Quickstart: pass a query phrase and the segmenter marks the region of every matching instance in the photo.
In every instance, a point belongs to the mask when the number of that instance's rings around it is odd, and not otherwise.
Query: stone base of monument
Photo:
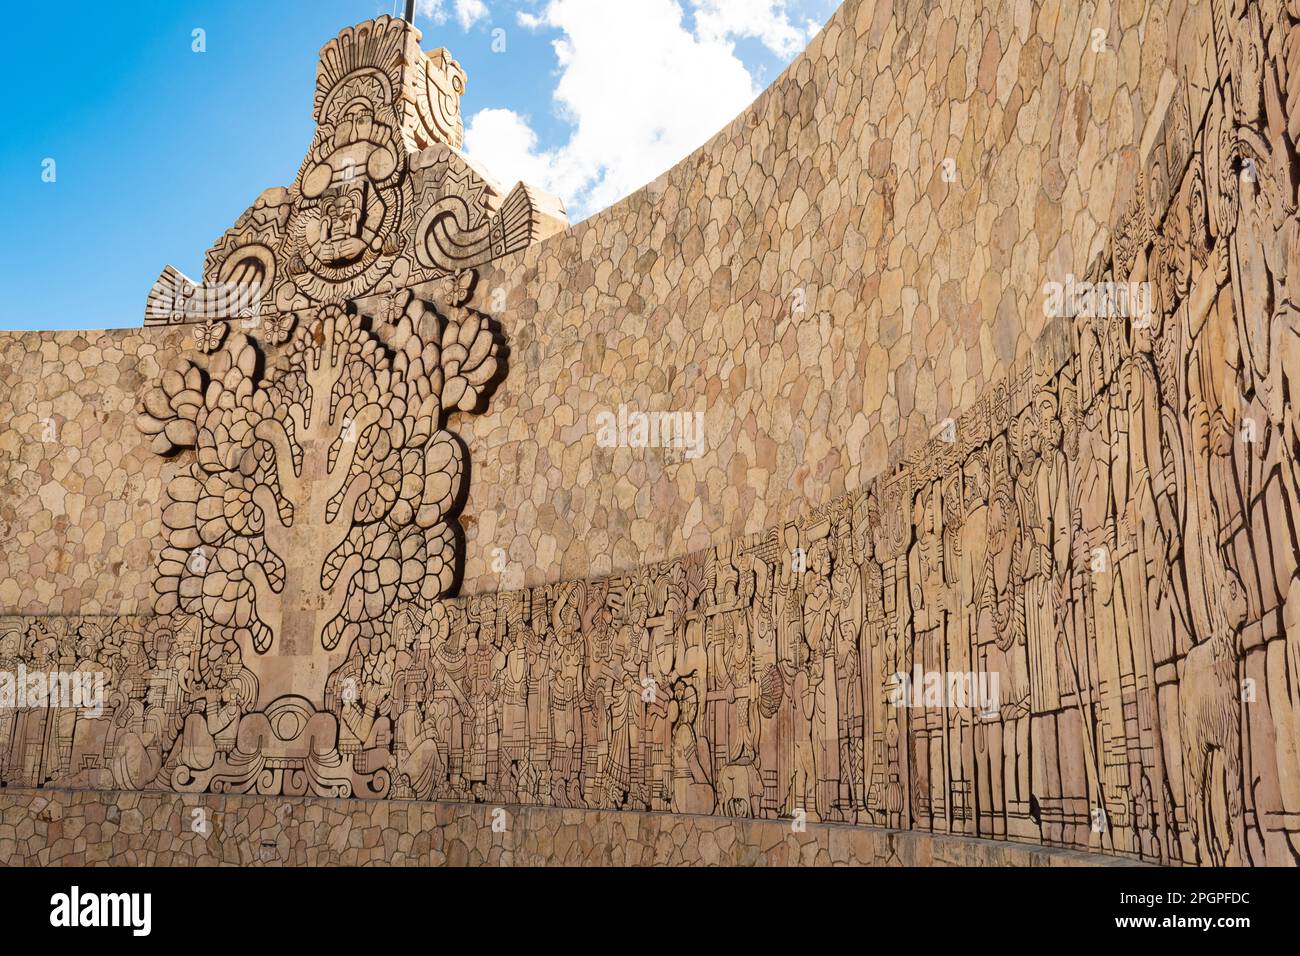
[[[85,791],[7,788],[0,791],[0,865],[27,866],[442,865],[499,866],[591,865],[1121,866],[1138,865],[1131,860],[1064,849],[919,832],[808,822],[798,831],[790,819],[743,819],[689,814],[607,811],[467,803],[271,797],[223,794],[180,794],[158,791]]]

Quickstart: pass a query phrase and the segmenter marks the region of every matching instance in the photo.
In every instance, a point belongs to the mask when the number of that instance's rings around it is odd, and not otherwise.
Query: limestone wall
[[[136,407],[144,391],[178,355],[189,335],[180,329],[149,328],[93,332],[0,333],[0,465],[0,604],[4,610],[59,614],[148,612],[154,603],[152,583],[163,531],[160,503],[177,465],[150,452],[147,439],[135,427]]]
[[[784,821],[748,821],[696,816],[567,810],[533,807],[254,797],[212,794],[197,795],[46,790],[0,792],[0,864],[35,866],[406,866],[843,866],[1096,866],[1115,862],[1096,855],[980,840],[941,840],[925,835],[812,824],[797,833]]]
[[[864,483],[975,401],[1043,331],[1043,281],[1087,270],[1134,192],[1141,144],[1162,119],[1161,89],[1182,78],[1204,98],[1210,3],[850,2],[752,106],[691,157],[633,196],[546,243],[490,265],[479,288],[502,290],[508,308],[498,311],[518,359],[488,412],[463,426],[477,473],[468,508],[467,591],[495,589],[494,549],[508,552],[513,585],[616,572],[767,528]],[[708,449],[698,458],[598,448],[592,415],[624,403],[634,409],[704,411]],[[1105,31],[1105,52],[1093,52],[1093,30]]]
[[[1071,3],[943,4],[849,1],[775,83],[713,140],[646,188],[558,237],[484,267],[474,302],[500,322],[514,357],[498,396],[483,415],[458,422],[474,471],[466,512],[465,592],[519,585],[621,571],[769,527],[860,485],[972,403],[1042,331],[1042,282],[1087,269],[1134,190],[1139,148],[1165,84],[1182,77],[1203,87],[1210,3],[1125,3],[1096,9]],[[599,448],[594,415],[623,405],[644,411],[703,411],[707,428],[704,454]],[[0,352],[18,387],[52,388],[70,355],[35,364],[33,338],[0,332]],[[90,556],[72,549],[66,570],[40,577],[44,592],[83,594],[99,588]],[[51,526],[32,500],[60,495],[51,476],[36,478],[16,463],[9,476],[26,481],[14,528]],[[114,611],[110,605],[71,606],[12,591],[37,583],[0,564],[5,609]],[[193,340],[148,329],[140,334],[158,351],[146,381],[193,349]],[[23,405],[2,421],[1,453],[40,438]],[[150,572],[150,561],[122,567],[124,611]],[[122,456],[112,447],[88,444],[82,454],[114,466]],[[1106,30],[1107,51],[1092,53],[1093,29]]]
[[[294,188],[260,199],[210,254],[205,287],[234,269],[274,276],[274,310],[259,324],[235,317],[134,332],[5,336],[4,510],[21,546],[0,556],[0,658],[10,667],[106,674],[107,707],[0,709],[0,779],[13,786],[460,800],[547,807],[814,820],[1070,847],[1167,863],[1295,864],[1298,852],[1297,675],[1297,325],[1289,274],[1296,237],[1298,10],[1280,2],[1190,4],[846,4],[769,92],[711,142],[643,191],[575,228],[543,240],[545,203],[520,186],[503,200],[378,96],[374,109],[410,138],[398,166],[375,162],[377,190],[479,197],[457,239],[527,223],[525,249],[447,260],[445,221],[416,215],[341,265],[293,224],[350,195],[312,188],[328,156],[331,91],[351,81],[321,68],[321,128]],[[598,447],[595,413],[702,411],[703,450]],[[380,17],[370,58],[403,79],[408,30]],[[1048,290],[1065,282],[1140,291],[1141,315]]]

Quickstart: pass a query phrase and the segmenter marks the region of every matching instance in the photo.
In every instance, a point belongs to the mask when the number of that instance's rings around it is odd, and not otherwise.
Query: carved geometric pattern
[[[460,153],[463,132],[459,101],[467,83],[464,71],[445,48],[426,53],[419,48],[420,31],[404,20],[383,16],[344,30],[322,49],[314,99],[315,134],[293,186],[266,190],[208,252],[201,284],[168,266],[150,292],[146,307],[146,325],[242,319],[258,322],[369,296],[385,296],[508,255],[567,227],[563,206],[556,198],[519,183],[506,193]]]
[[[389,626],[398,602],[435,599],[450,591],[456,575],[457,537],[451,522],[462,492],[465,468],[462,444],[442,427],[447,411],[474,409],[490,390],[498,370],[499,343],[488,318],[462,306],[447,306],[445,317],[407,295],[403,314],[384,340],[368,328],[369,320],[334,305],[323,306],[268,368],[255,340],[239,332],[206,365],[194,359],[167,373],[145,397],[139,423],[162,455],[192,449],[193,461],[170,482],[164,518],[169,542],[159,555],[157,613],[185,612],[205,621],[205,640],[229,653],[241,651],[266,703],[292,690],[296,678],[305,682],[296,692],[315,692],[356,641],[368,649]]]

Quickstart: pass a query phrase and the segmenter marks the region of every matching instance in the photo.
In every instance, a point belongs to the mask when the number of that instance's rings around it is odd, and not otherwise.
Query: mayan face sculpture
[[[405,21],[383,16],[344,30],[321,50],[314,102],[315,134],[292,186],[268,189],[209,250],[201,283],[168,266],[151,291],[146,310],[146,324],[206,323],[226,317],[251,317],[260,323],[366,297],[391,297],[411,287],[450,276],[521,249],[567,226],[561,201],[521,182],[505,194],[461,152],[463,128],[459,101],[466,88],[466,74],[446,49],[420,50],[420,32]]]

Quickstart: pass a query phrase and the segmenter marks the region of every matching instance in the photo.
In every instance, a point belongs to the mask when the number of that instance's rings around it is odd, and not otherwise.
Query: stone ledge
[[[211,866],[228,865],[654,865],[1079,866],[1132,866],[1136,861],[1078,851],[964,837],[836,824],[808,823],[804,832],[794,833],[789,820],[752,820],[698,815],[411,801],[378,801],[162,792],[0,789],[0,866],[52,865]],[[504,810],[504,831],[495,832],[492,826],[497,810]],[[207,834],[193,830],[207,821]]]

